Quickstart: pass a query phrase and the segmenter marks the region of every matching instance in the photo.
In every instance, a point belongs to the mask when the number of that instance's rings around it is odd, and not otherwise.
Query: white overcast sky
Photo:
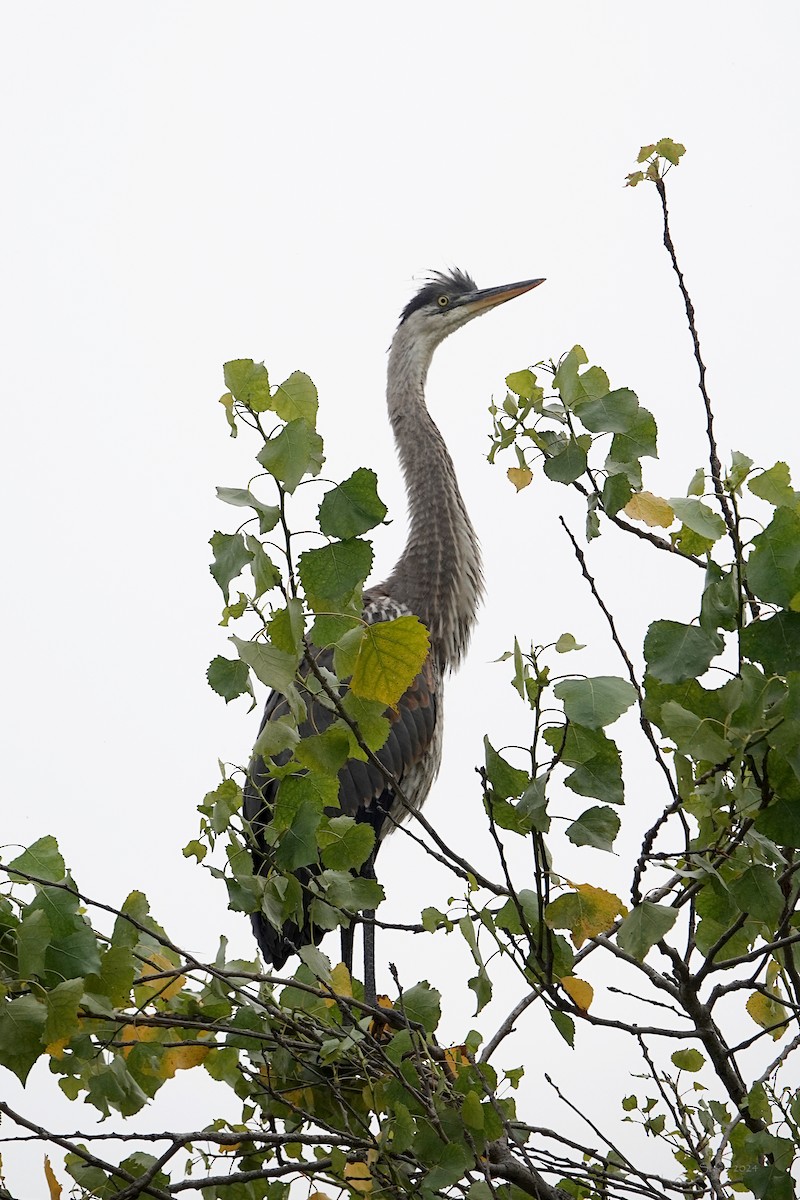
[[[696,307],[722,449],[741,448],[765,466],[796,453],[798,425],[791,356],[798,318],[796,3],[467,3],[27,3],[3,9],[0,87],[3,117],[2,272],[4,764],[3,843],[28,843],[52,831],[85,892],[115,903],[140,886],[173,937],[202,957],[213,955],[221,930],[240,954],[253,954],[247,921],[226,911],[223,891],[179,854],[197,827],[195,805],[218,780],[217,759],[245,761],[259,718],[241,701],[226,708],[203,680],[208,660],[227,649],[206,542],[214,529],[233,530],[237,514],[214,501],[214,485],[244,485],[250,473],[247,441],[229,442],[220,405],[222,362],[235,356],[265,359],[275,381],[300,367],[318,383],[330,478],[374,465],[395,523],[376,535],[376,575],[387,572],[404,543],[403,493],[384,410],[385,352],[401,308],[425,269],[459,264],[486,286],[544,274],[548,284],[460,332],[439,351],[429,382],[430,405],[446,436],[485,552],[488,599],[468,663],[448,689],[445,765],[427,814],[476,858],[484,839],[474,773],[484,731],[498,744],[525,740],[525,720],[503,666],[488,665],[516,636],[545,643],[568,629],[593,648],[564,667],[613,673],[620,670],[555,519],[562,510],[580,530],[583,515],[571,495],[540,478],[520,497],[486,460],[489,401],[508,371],[559,354],[577,342],[658,416],[662,458],[647,475],[652,490],[679,495],[704,459],[703,425],[685,321],[663,247],[654,189],[623,190],[640,144],[670,135],[689,149],[669,181],[675,238]],[[647,618],[695,615],[698,578],[609,532],[592,549],[592,566],[638,652]],[[389,917],[446,901],[453,885],[397,836],[381,855]],[[541,1069],[568,1071],[545,1017],[537,1017],[505,1062],[529,1061],[529,1116],[536,1119]],[[64,1130],[91,1124],[91,1112],[46,1099],[47,1069],[37,1067],[26,1095],[4,1074],[0,1088],[23,1110]],[[406,982],[425,974],[441,988],[465,955],[410,939],[390,946]],[[171,1090],[161,1128],[216,1115],[187,1074]],[[3,1149],[10,1186],[42,1192],[41,1155]],[[456,999],[448,1007],[443,1037],[461,1041],[472,1011]],[[613,860],[584,850],[570,868],[597,882]],[[628,785],[645,827],[662,799]],[[584,1053],[618,1053],[612,1039],[597,1047],[587,1037]],[[509,996],[492,1006],[486,1028],[508,1008]]]

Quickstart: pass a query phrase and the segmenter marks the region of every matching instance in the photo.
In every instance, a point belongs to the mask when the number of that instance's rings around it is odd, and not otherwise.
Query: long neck
[[[442,669],[457,666],[468,644],[483,590],[480,550],[457,483],[452,460],[425,404],[424,385],[433,348],[420,347],[405,337],[401,325],[390,350],[387,397],[389,414],[405,479],[409,509],[409,536],[404,550],[384,588],[388,593],[403,603],[423,621],[430,632],[433,655]]]

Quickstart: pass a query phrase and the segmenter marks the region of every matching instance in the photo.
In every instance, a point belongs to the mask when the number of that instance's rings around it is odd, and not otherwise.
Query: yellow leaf
[[[44,1161],[44,1170],[50,1196],[50,1200],[60,1200],[62,1193],[62,1187],[58,1181],[52,1168],[50,1162],[49,1157],[45,1156]]]
[[[466,1067],[470,1067],[470,1062],[466,1050],[466,1044],[461,1044],[444,1049],[445,1060],[454,1078]]]
[[[518,492],[530,485],[533,477],[532,471],[526,467],[510,467],[507,471],[507,476],[509,480],[514,486],[517,492]]]
[[[762,1028],[770,1029],[772,1040],[779,1040],[786,1032],[789,1023],[785,1021],[787,1011],[777,998],[769,998],[762,993],[756,992],[751,995],[746,1004],[746,1010],[753,1020]],[[783,1021],[784,1023],[773,1029],[771,1027]]]
[[[343,1176],[352,1190],[365,1195],[371,1192],[373,1186],[371,1172],[366,1162],[355,1161],[346,1163]]]
[[[150,994],[149,998],[167,1000],[178,994],[183,988],[186,982],[186,977],[178,972],[172,962],[163,954],[155,951],[144,965],[140,976],[136,983],[137,988],[144,987]],[[174,978],[170,980],[166,976],[170,973],[174,974]],[[153,974],[159,977],[153,979]]]
[[[45,1046],[45,1052],[52,1057],[58,1060],[62,1059],[64,1055],[64,1051],[71,1038],[67,1036]]]
[[[120,1035],[120,1042],[149,1042],[158,1040],[161,1032],[156,1027],[150,1026],[140,1026],[129,1024],[122,1028]],[[127,1045],[123,1046],[123,1057],[128,1057],[134,1047],[131,1045]]]
[[[237,1143],[225,1144],[221,1144],[219,1147],[219,1153],[233,1153],[241,1149],[242,1143],[238,1142]]]
[[[352,998],[353,994],[351,976],[346,966],[342,963],[338,963],[332,968],[330,980],[332,990],[338,995]],[[328,1007],[333,1006],[336,1002],[329,998],[324,1002]]]
[[[588,1012],[590,1006],[593,999],[594,994],[592,986],[588,982],[576,977],[563,977],[560,982],[563,988],[579,1009],[584,1012]]]
[[[618,915],[626,915],[628,910],[621,900],[614,894],[588,884],[571,884],[576,891],[563,894],[550,903],[545,910],[545,920],[551,929],[569,929],[575,947],[579,948],[587,939],[610,929]]]
[[[190,1069],[202,1063],[209,1053],[210,1047],[195,1045],[187,1046],[173,1047],[165,1051],[160,1064],[159,1074],[163,1079],[173,1078],[177,1070]]]
[[[669,528],[675,519],[674,512],[668,501],[648,491],[644,491],[634,494],[625,506],[624,511],[631,519],[641,521],[650,527],[658,526],[665,528]]]
[[[427,659],[430,641],[427,629],[416,617],[411,615],[367,625],[363,629],[350,685],[351,691],[360,698],[377,700],[395,709],[401,697],[411,685]]]
[[[328,1194],[317,1191],[308,1196],[308,1200],[331,1200]]]

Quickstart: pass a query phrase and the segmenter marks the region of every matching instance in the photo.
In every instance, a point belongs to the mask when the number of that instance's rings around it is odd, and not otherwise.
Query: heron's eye
[[[444,308],[448,306],[449,302],[449,297],[446,295],[440,295],[437,302],[440,308]]]

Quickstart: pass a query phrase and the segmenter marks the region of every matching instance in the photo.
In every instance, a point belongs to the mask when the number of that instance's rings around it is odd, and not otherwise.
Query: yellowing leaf
[[[376,700],[393,708],[413,682],[427,658],[430,640],[427,629],[416,617],[408,616],[364,626],[350,685],[352,692],[363,699]]]
[[[218,1149],[220,1153],[233,1153],[241,1149],[242,1143],[240,1142],[235,1143],[220,1145]]]
[[[182,990],[186,982],[186,977],[177,972],[172,962],[164,955],[159,952],[154,952],[143,966],[142,973],[136,983],[137,988],[143,987],[151,993],[149,998],[166,1000],[171,999]],[[173,972],[174,978],[170,980],[164,976]],[[153,974],[159,977],[152,980]]]
[[[627,908],[616,895],[588,884],[574,885],[575,891],[562,895],[548,905],[545,911],[545,920],[549,927],[555,929],[569,929],[574,945],[578,948],[589,938],[609,930],[618,916],[627,914]]]
[[[756,992],[751,995],[746,1004],[746,1010],[753,1020],[762,1028],[770,1029],[772,1040],[778,1040],[783,1037],[788,1027],[788,1022],[785,1021],[787,1011],[777,998],[769,998],[762,993]],[[779,1022],[785,1022],[773,1029]]]
[[[579,1009],[584,1012],[588,1012],[590,1006],[593,999],[594,993],[592,986],[587,982],[579,978],[570,976],[561,979],[561,984],[563,988]]]
[[[507,476],[509,480],[514,486],[517,492],[518,492],[530,485],[533,477],[532,471],[526,467],[509,467],[507,471]]]
[[[345,1179],[352,1190],[365,1195],[371,1193],[373,1185],[371,1173],[366,1162],[349,1162],[345,1165],[344,1174]]]
[[[668,501],[648,491],[644,491],[634,494],[625,506],[623,512],[632,519],[641,521],[650,527],[657,527],[669,528],[675,519],[674,512]]]
[[[470,1061],[467,1053],[465,1044],[450,1047],[444,1049],[445,1061],[451,1072],[454,1078],[465,1068],[470,1066]]]
[[[123,1027],[120,1034],[120,1041],[124,1043],[149,1042],[158,1040],[160,1033],[158,1028],[151,1026],[140,1026],[129,1024]],[[123,1054],[126,1058],[131,1052],[134,1047],[130,1044],[123,1046]]]
[[[45,1052],[52,1057],[58,1060],[62,1059],[64,1055],[64,1051],[70,1040],[69,1036],[57,1040],[49,1044],[45,1048]]]
[[[159,1074],[164,1079],[173,1078],[177,1070],[189,1069],[201,1064],[208,1054],[210,1047],[196,1045],[175,1047],[166,1050],[161,1060]]]
[[[50,1196],[50,1200],[60,1200],[62,1193],[62,1187],[58,1181],[52,1168],[50,1162],[49,1157],[45,1155],[44,1162],[44,1170]]]
[[[330,985],[335,993],[340,996],[351,997],[353,996],[351,975],[344,963],[338,963],[332,969],[330,973]],[[327,998],[324,1002],[326,1006],[331,1007],[335,1005],[336,1001],[331,998]]]

